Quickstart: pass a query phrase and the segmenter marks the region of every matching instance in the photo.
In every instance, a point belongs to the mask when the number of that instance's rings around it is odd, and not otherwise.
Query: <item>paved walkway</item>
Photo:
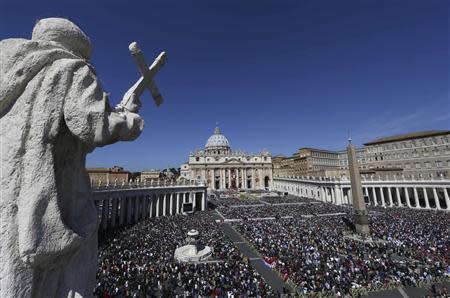
[[[293,292],[293,289],[289,285],[285,283],[279,275],[272,269],[265,265],[264,261],[262,259],[249,243],[236,231],[232,228],[230,224],[225,223],[223,226],[223,231],[231,240],[240,251],[243,255],[249,258],[251,266],[255,269],[274,290],[282,293],[284,288],[286,288]]]

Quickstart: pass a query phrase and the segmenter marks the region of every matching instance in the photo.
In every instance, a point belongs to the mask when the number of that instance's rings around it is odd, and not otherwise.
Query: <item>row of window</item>
[[[195,161],[199,162],[200,161],[200,157],[195,157]],[[248,161],[250,161],[251,158],[249,157],[244,158]],[[220,158],[219,157],[215,157],[215,161],[218,161]],[[263,160],[266,161],[267,161],[267,157],[263,157]],[[259,159],[256,157],[253,159],[256,161]],[[210,158],[207,158],[206,161],[210,161]],[[225,158],[225,161],[229,160],[227,159],[229,158]],[[241,160],[240,156],[238,159],[239,160]]]
[[[446,144],[450,143],[450,136],[446,135],[447,136],[440,136],[418,139],[410,140],[399,142],[394,142],[380,145],[370,146],[367,147],[367,151],[373,153],[380,152],[388,150],[392,150],[409,148],[427,146],[439,145]]]
[[[422,162],[424,163],[417,162],[413,164],[407,163],[405,165],[405,169],[412,169],[413,167],[416,169],[421,169],[422,167],[427,169],[432,168],[432,164],[433,165],[437,168],[440,168],[444,166],[444,162],[442,161],[436,161],[433,163],[432,163],[428,161],[426,162]],[[450,167],[450,160],[447,160],[447,166]],[[388,166],[389,168],[389,165]]]

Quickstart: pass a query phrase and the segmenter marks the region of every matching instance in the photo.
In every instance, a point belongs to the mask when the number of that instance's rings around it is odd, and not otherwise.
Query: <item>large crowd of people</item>
[[[423,211],[402,208],[377,210],[370,215],[370,226],[373,238],[382,241],[360,242],[344,237],[345,228],[340,217],[282,218],[270,221],[244,221],[236,223],[237,230],[247,238],[269,262],[273,263],[284,278],[295,282],[298,293],[305,294],[316,292],[328,292],[342,297],[350,293],[351,289],[359,288],[378,287],[396,283],[415,286],[422,281],[429,281],[434,278],[448,276],[450,269],[450,214],[441,212]]]
[[[328,203],[309,203],[301,202],[303,203],[292,204],[266,205],[268,204],[253,206],[243,206],[239,207],[233,206],[221,206],[216,209],[227,219],[242,219],[259,218],[276,217],[274,218],[283,217],[293,217],[312,216],[320,214],[343,213],[347,213],[351,211],[351,209],[345,206],[339,206]]]
[[[238,297],[266,297],[271,296],[271,289],[232,243],[223,233],[221,228],[210,212],[199,212],[193,215],[187,216],[181,215],[148,219],[142,222],[114,233],[105,239],[99,248],[99,269],[97,275],[97,283],[94,293],[97,297],[225,297],[231,296]],[[185,244],[187,232],[193,228],[199,231],[199,243],[213,247],[213,254],[210,262],[197,264],[181,263],[174,260],[174,252],[176,248]]]
[[[298,295],[318,293],[344,297],[356,289],[381,288],[391,285],[407,285],[416,286],[421,283],[444,277],[450,278],[450,213],[403,208],[369,208],[370,229],[373,240],[364,242],[348,237],[349,231],[342,217],[351,219],[352,208],[314,201],[306,198],[274,196],[246,199],[230,196],[217,199],[217,211],[227,219],[241,219],[233,223],[236,230],[254,246],[266,261],[277,270],[286,281],[294,284]],[[269,297],[278,295],[250,265],[249,260],[243,257],[235,245],[225,236],[215,211],[210,210],[186,216],[181,215],[148,219],[131,227],[116,231],[104,239],[100,246],[99,268],[95,293],[96,297]],[[174,249],[185,244],[187,232],[193,228],[200,232],[199,242],[214,248],[211,262],[195,264],[179,263],[174,260]],[[272,220],[246,220],[268,217]]]

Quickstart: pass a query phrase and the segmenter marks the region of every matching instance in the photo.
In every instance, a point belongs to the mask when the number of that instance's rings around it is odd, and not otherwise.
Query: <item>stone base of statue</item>
[[[191,263],[202,262],[207,260],[211,257],[212,253],[212,247],[199,245],[197,239],[199,232],[196,230],[190,230],[188,233],[187,244],[176,249],[174,255],[175,260],[182,262],[187,262]]]
[[[345,231],[344,234],[344,238],[346,239],[355,241],[363,243],[384,243],[387,242],[383,240],[366,234],[354,233],[350,231]]]

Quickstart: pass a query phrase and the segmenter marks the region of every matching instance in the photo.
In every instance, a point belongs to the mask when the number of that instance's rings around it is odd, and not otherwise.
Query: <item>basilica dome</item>
[[[229,142],[226,137],[222,134],[221,133],[219,127],[215,127],[214,134],[209,137],[205,146],[205,149],[209,151],[218,149],[219,150],[230,150],[230,147]]]

